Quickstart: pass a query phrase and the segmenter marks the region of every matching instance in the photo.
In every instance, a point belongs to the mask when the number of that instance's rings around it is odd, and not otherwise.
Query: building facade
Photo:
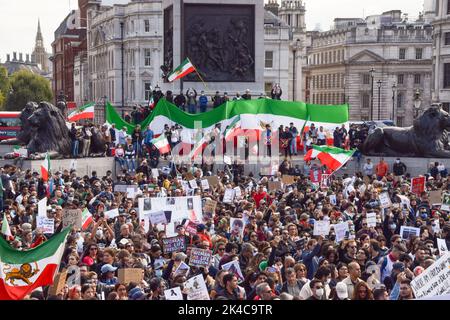
[[[416,21],[409,21],[403,17],[401,11],[396,10],[363,19],[336,19],[334,29],[326,32],[315,32],[311,34],[311,45],[308,49],[308,63],[305,67],[311,92],[309,102],[323,104],[335,104],[348,103],[350,107],[350,119],[355,121],[380,120],[392,120],[399,126],[411,125],[414,119],[431,103],[432,39],[432,26],[424,22],[423,15]]]
[[[426,0],[424,6],[429,20],[433,26],[433,59],[432,63],[433,67],[432,88],[432,96],[433,102],[441,103],[446,111],[450,111],[450,29],[450,1],[444,0]]]

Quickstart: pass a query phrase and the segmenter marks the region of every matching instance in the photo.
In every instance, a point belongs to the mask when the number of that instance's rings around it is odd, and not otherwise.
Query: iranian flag
[[[150,141],[158,149],[161,154],[169,153],[170,151],[170,145],[165,135],[160,135],[159,137],[154,139]]]
[[[234,137],[239,130],[237,129],[240,127],[240,123],[241,121],[240,116],[238,116],[234,118],[234,119],[226,129],[224,133],[224,137],[226,141],[228,141]]]
[[[41,166],[41,174],[42,178],[44,181],[48,181],[49,177],[50,165],[50,158],[48,153],[47,151],[45,158],[42,163]]]
[[[68,116],[68,121],[70,122],[74,122],[85,119],[94,119],[94,103],[90,103],[75,110],[71,112]]]
[[[319,159],[321,163],[333,171],[337,171],[339,169],[353,156],[354,150],[345,150],[340,148],[325,146],[319,146],[313,145],[313,148],[306,153],[304,157],[304,161],[309,161],[313,159]]]
[[[150,98],[148,105],[149,109],[153,110],[155,106],[155,104],[153,94]]]
[[[2,226],[1,230],[2,234],[6,236],[9,239],[7,240],[12,240],[13,238],[8,221],[7,220],[6,214],[4,214],[3,217]]]
[[[44,286],[51,285],[58,270],[64,250],[67,236],[70,231],[70,227],[55,235],[49,240],[33,249],[22,251],[15,250],[2,238],[0,238],[0,300],[20,300],[35,289]]]
[[[87,208],[85,208],[82,213],[82,229],[83,231],[86,230],[93,221],[92,215]]]
[[[168,81],[171,82],[184,77],[190,73],[196,71],[195,67],[193,65],[189,59],[190,58],[186,58],[182,63],[181,65],[176,68],[173,72],[168,75]]]
[[[14,156],[19,157],[28,157],[28,152],[27,148],[26,148],[19,146],[14,146],[13,148],[14,152]]]

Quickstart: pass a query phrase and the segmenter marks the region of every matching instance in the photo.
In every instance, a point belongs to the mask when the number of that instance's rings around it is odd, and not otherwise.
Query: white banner
[[[417,277],[412,280],[411,285],[415,295],[416,299],[428,297],[439,296],[450,293],[450,254],[448,251],[445,255],[440,258]]]
[[[45,197],[39,201],[38,204],[38,217],[39,217],[47,218],[47,197]]]
[[[188,292],[187,300],[210,300],[210,298],[208,292],[207,287],[202,274],[201,274],[187,280],[185,284],[185,288],[187,288]]]
[[[324,237],[328,235],[330,231],[330,221],[322,221],[316,220],[314,224],[313,235],[320,235]]]

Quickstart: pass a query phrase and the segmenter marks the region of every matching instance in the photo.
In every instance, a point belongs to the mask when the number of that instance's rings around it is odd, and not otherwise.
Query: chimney
[[[17,61],[17,53],[15,52],[13,52],[13,61]]]
[[[23,53],[19,53],[19,61],[22,62],[23,62]]]
[[[30,63],[30,58],[29,60],[30,56],[29,54],[26,54],[26,63]]]
[[[10,54],[7,54],[7,62],[10,62]]]

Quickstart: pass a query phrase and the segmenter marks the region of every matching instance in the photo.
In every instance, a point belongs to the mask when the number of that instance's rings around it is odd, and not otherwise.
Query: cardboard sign
[[[209,183],[207,179],[202,179],[201,182],[201,186],[203,190],[207,190],[210,189]]]
[[[321,177],[320,187],[323,188],[327,188],[331,186],[331,175],[329,174],[322,174]]]
[[[166,224],[167,222],[167,218],[164,211],[159,211],[155,212],[152,212],[148,214],[150,221],[153,225],[158,224]]]
[[[193,248],[192,247],[190,256],[189,263],[190,266],[199,267],[209,267],[212,256],[212,251],[210,250],[201,249],[197,248]]]
[[[412,236],[420,237],[420,228],[411,227],[405,226],[401,226],[400,233],[401,236],[403,240],[407,240]]]
[[[418,196],[425,190],[425,177],[416,177],[411,179],[411,189],[410,191]]]
[[[218,176],[209,176],[205,177],[208,182],[210,186],[215,187],[220,185],[220,181]]]
[[[54,232],[54,219],[50,219],[46,217],[42,217],[38,216],[37,218],[36,216],[37,228],[40,229],[41,229],[43,234],[53,234]]]
[[[234,190],[232,189],[228,189],[228,187],[225,191],[223,199],[224,204],[225,203],[232,203],[234,198]]]
[[[187,299],[190,300],[210,300],[207,287],[202,274],[201,276],[201,274],[187,280],[185,284],[185,287],[188,291]]]
[[[324,237],[329,235],[330,229],[330,221],[328,221],[316,220],[314,224],[313,235],[319,235]]]
[[[376,227],[376,213],[374,212],[368,212],[366,216],[367,224],[369,228],[372,227]]]
[[[144,274],[143,269],[139,268],[120,268],[122,269],[118,269],[118,275],[119,283],[125,284],[129,284],[131,282],[135,282],[139,284],[141,283],[144,278]]]
[[[62,216],[63,224],[63,229],[64,229],[69,226],[71,226],[75,228],[76,229],[81,229],[82,225],[82,211],[79,209],[65,209],[63,212],[63,218]]]
[[[440,256],[442,256],[449,252],[446,242],[446,241],[447,240],[438,238],[437,241],[437,245],[439,250]]]
[[[441,257],[429,267],[418,276],[411,281],[411,286],[415,295],[416,299],[427,297],[439,296],[450,293],[450,253],[446,251],[446,254]]]
[[[238,280],[238,283],[242,283],[245,279],[243,275],[238,261],[234,260],[235,261],[232,261],[223,265],[222,264],[222,269],[228,271],[236,276]]]
[[[163,249],[164,253],[169,253],[182,251],[186,250],[185,236],[176,236],[176,237],[164,238],[162,240]]]
[[[431,191],[429,192],[429,196],[430,204],[434,205],[438,205],[442,203],[442,190],[434,190],[436,191]]]
[[[346,237],[348,237],[349,231],[349,227],[347,222],[342,222],[344,223],[334,224],[333,226],[336,236],[335,240],[338,244],[339,243],[344,240],[345,240]]]
[[[194,175],[190,172],[187,172],[185,175],[185,179],[188,181],[193,180],[195,179]]]
[[[392,205],[392,203],[388,193],[386,192],[382,192],[384,193],[379,194],[380,207],[384,209],[386,208],[390,208]]]
[[[54,279],[53,283],[54,284],[49,287],[48,295],[56,295],[61,294],[63,290],[66,283],[67,275],[67,270],[64,270],[56,275]]]
[[[38,204],[38,217],[47,217],[47,197],[45,197],[39,201]]]
[[[275,191],[282,190],[282,185],[281,181],[269,181],[268,183],[268,187],[269,191]]]
[[[164,293],[166,300],[183,300],[183,296],[180,287],[175,287],[164,291]]]
[[[283,175],[282,178],[282,182],[286,185],[290,185],[295,183],[296,177],[294,176],[287,175]]]

